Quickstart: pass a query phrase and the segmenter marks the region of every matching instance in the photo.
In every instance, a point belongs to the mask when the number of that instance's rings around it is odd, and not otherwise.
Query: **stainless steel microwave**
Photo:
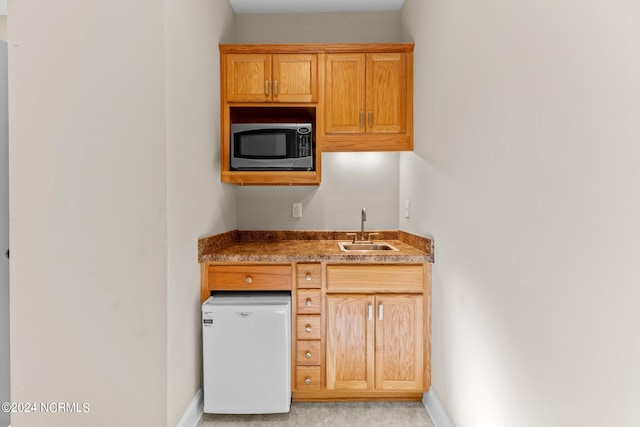
[[[309,171],[314,170],[313,161],[312,127],[311,123],[240,123],[231,125],[230,158],[230,166],[232,170],[250,171],[255,170]]]

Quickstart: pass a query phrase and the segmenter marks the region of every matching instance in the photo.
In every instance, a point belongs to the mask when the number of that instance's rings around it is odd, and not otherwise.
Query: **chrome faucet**
[[[372,236],[380,234],[376,232],[368,233],[367,239],[365,239],[364,222],[367,221],[366,211],[363,206],[361,213],[361,225],[360,238],[361,239],[357,240],[358,237],[357,233],[346,233],[347,236],[353,236],[352,244],[368,244],[373,243]]]

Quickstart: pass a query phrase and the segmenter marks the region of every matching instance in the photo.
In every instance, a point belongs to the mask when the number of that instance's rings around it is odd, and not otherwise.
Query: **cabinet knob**
[[[305,382],[306,385],[310,385],[311,383],[311,379],[308,377],[306,377],[304,382]]]
[[[305,358],[307,359],[311,359],[312,355],[311,352],[307,351],[305,354]]]
[[[251,276],[247,276],[245,280],[246,280],[247,283],[252,283],[252,279]]]
[[[312,280],[312,276],[310,272],[307,272],[305,278],[307,281],[311,281]]]
[[[308,307],[312,306],[312,300],[309,298],[307,298],[305,303]]]
[[[311,325],[306,325],[306,329],[305,327],[306,332],[310,333],[312,332],[312,328]]]

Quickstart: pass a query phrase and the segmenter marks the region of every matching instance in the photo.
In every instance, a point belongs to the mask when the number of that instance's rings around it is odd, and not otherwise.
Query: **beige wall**
[[[197,262],[197,239],[202,237],[236,228],[235,186],[220,183],[219,156],[219,86],[219,56],[216,49],[219,41],[230,41],[233,35],[233,13],[228,1],[183,0],[166,3],[166,52],[167,182],[168,230],[168,276],[167,317],[168,377],[167,396],[168,426],[175,426],[201,385],[201,316],[199,286],[200,271]]]
[[[526,427],[601,426],[639,426],[640,356],[639,272],[637,266],[640,207],[637,188],[640,181],[640,127],[640,58],[636,44],[640,37],[640,17],[636,3],[618,0],[608,2],[571,0],[558,2],[492,0],[488,2],[404,0],[403,18],[407,31],[415,40],[415,152],[401,155],[400,199],[411,198],[413,218],[399,220],[402,229],[435,236],[436,256],[433,278],[433,386],[456,426]]]
[[[10,3],[9,93],[11,282],[11,393],[16,402],[89,402],[89,414],[13,413],[13,425],[35,427],[55,424],[70,426],[109,425],[166,426],[167,366],[166,326],[167,308],[167,212],[164,45],[164,4],[149,0],[115,3],[109,1],[45,3],[27,0]]]
[[[400,11],[395,12],[354,12],[299,14],[236,14],[235,29],[235,43],[328,43],[399,42],[402,37]]]
[[[7,16],[0,16],[0,40],[7,41]]]
[[[0,41],[0,243],[7,251],[9,244],[9,211],[8,202],[9,198],[8,143],[8,49],[6,41]],[[0,259],[0,402],[10,401],[10,369],[9,322],[10,318],[9,311],[10,306],[9,299],[9,259]],[[0,412],[0,426],[4,427],[10,424],[10,413]]]
[[[88,402],[90,410],[87,414],[14,414],[12,425],[44,426],[57,425],[76,426],[99,425],[174,426],[200,387],[198,237],[235,228],[235,188],[219,183],[216,143],[219,131],[217,42],[232,35],[233,16],[227,2],[190,1],[167,4],[146,0],[114,4],[110,2],[59,2],[50,6],[27,0],[10,4],[9,92],[10,116],[11,321],[12,399],[22,402]]]
[[[367,229],[398,229],[398,153],[373,153],[369,155],[348,153],[328,153],[323,156],[323,181],[321,187],[238,187],[238,226],[242,229],[360,229],[359,214],[362,207],[366,207],[368,212]],[[297,43],[400,42],[402,37],[400,11],[396,12],[287,14],[236,14],[235,27],[235,43]],[[292,206],[293,202],[301,202],[303,206],[303,219],[292,218]]]

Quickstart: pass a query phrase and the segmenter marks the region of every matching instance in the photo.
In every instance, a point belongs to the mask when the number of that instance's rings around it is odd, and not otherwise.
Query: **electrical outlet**
[[[302,216],[302,203],[293,203],[292,214],[294,218],[301,218]]]
[[[406,218],[410,218],[410,200],[405,200],[404,203],[404,217]]]

